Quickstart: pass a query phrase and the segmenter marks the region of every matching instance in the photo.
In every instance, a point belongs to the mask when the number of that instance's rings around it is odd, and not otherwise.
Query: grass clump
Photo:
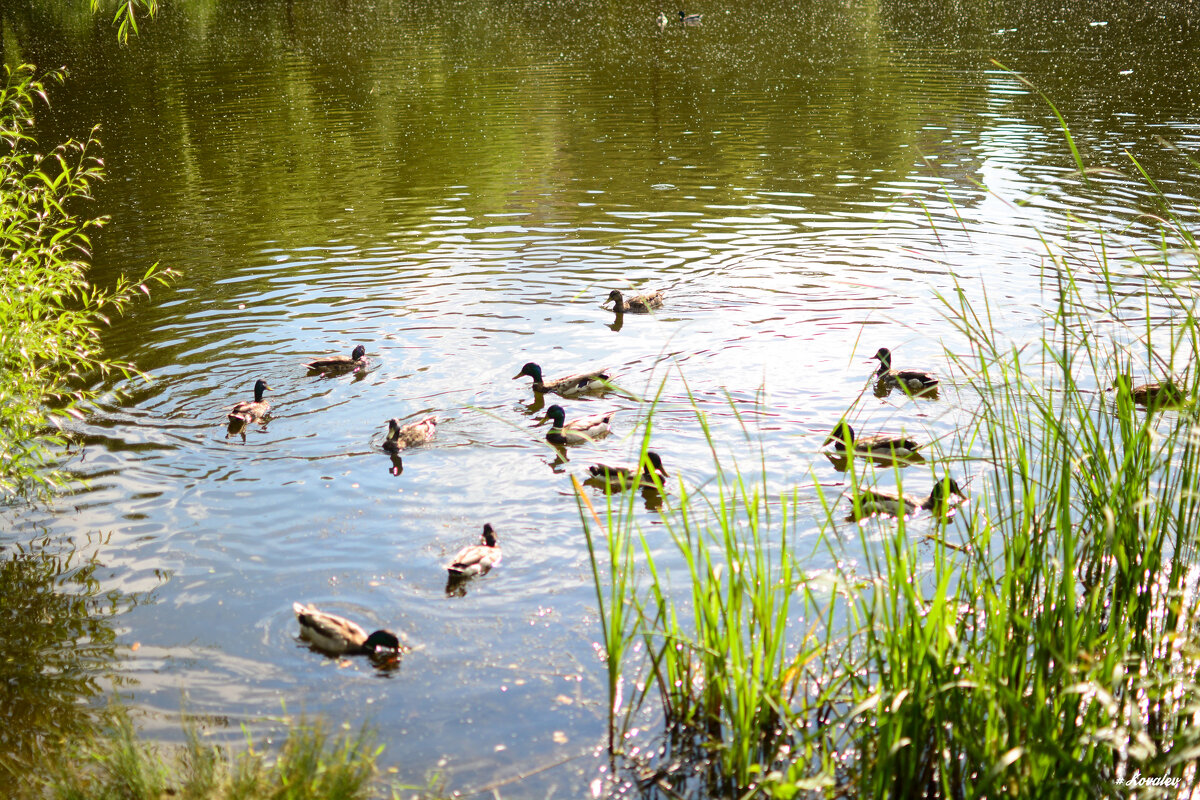
[[[46,99],[46,85],[63,81],[63,70],[38,77],[31,65],[6,70],[6,81],[0,92],[0,366],[0,499],[43,495],[63,483],[62,475],[47,467],[55,450],[67,444],[62,424],[69,418],[81,416],[96,392],[85,387],[85,379],[116,374],[127,377],[137,372],[132,366],[105,358],[98,335],[111,314],[121,312],[150,281],[161,281],[169,275],[152,267],[138,280],[121,279],[107,291],[91,285],[87,277],[91,230],[103,224],[103,220],[78,217],[74,206],[91,198],[91,186],[104,175],[102,162],[93,154],[98,146],[95,129],[85,141],[70,140],[46,153],[38,153],[32,132],[35,102]]]
[[[159,800],[167,796],[198,800],[251,800],[259,797],[274,800],[356,800],[377,796],[379,788],[372,785],[376,772],[375,762],[383,747],[375,746],[372,734],[365,729],[353,734],[331,735],[323,724],[301,719],[290,725],[282,748],[272,757],[256,749],[247,736],[247,748],[235,756],[219,746],[203,744],[194,725],[187,728],[187,743],[169,757],[139,740],[131,720],[122,709],[112,712],[112,731],[89,740],[52,772],[47,781],[49,795],[59,800]]]
[[[1183,796],[1197,786],[1200,722],[1200,441],[1196,433],[1200,371],[1177,368],[1200,355],[1193,287],[1200,278],[1200,250],[1168,209],[1146,233],[1155,248],[1117,257],[1100,229],[1088,229],[1086,249],[1046,240],[1041,337],[1018,343],[993,326],[991,311],[962,288],[945,302],[945,314],[958,330],[963,356],[947,353],[974,415],[937,458],[954,471],[974,471],[971,502],[950,526],[932,521],[938,535],[918,537],[906,520],[861,526],[854,553],[840,542],[841,512],[819,494],[805,505],[806,486],[769,503],[759,481],[713,455],[717,477],[702,494],[677,489],[662,520],[686,569],[682,586],[673,587],[636,524],[631,507],[612,510],[601,526],[620,546],[594,559],[596,582],[614,593],[603,613],[621,605],[622,617],[610,616],[608,668],[633,675],[643,692],[610,698],[623,708],[613,742],[624,742],[635,708],[652,707],[663,723],[662,745],[652,755],[616,747],[632,763],[633,785],[652,797],[793,797],[801,795],[937,798]],[[824,508],[825,541],[838,567],[829,576],[807,574],[787,545],[803,508]],[[1138,405],[1131,374],[1174,381],[1171,407]]]

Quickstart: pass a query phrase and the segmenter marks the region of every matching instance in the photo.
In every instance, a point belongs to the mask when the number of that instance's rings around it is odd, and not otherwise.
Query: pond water
[[[935,402],[864,394],[875,348],[891,346],[900,362],[946,370],[942,349],[965,346],[941,314],[937,293],[989,299],[1003,332],[1020,342],[1039,334],[1046,247],[1083,248],[1103,228],[1114,251],[1135,253],[1157,201],[1125,153],[1134,154],[1194,225],[1200,170],[1187,156],[1200,142],[1198,35],[1187,4],[1072,4],[831,1],[700,6],[700,27],[655,26],[656,7],[646,4],[323,2],[171,5],[123,50],[107,25],[41,7],[3,10],[5,60],[68,65],[72,74],[41,123],[44,144],[100,124],[108,178],[88,212],[112,217],[94,243],[98,283],[159,263],[181,274],[104,335],[109,352],[153,374],[153,382],[122,385],[80,429],[83,447],[71,464],[89,484],[48,513],[9,514],[5,544],[42,534],[74,538],[103,561],[103,587],[142,598],[115,618],[120,690],[153,735],[177,739],[180,710],[203,715],[215,734],[234,741],[287,709],[378,727],[386,766],[412,783],[439,769],[459,791],[517,780],[520,796],[579,796],[602,768],[606,695],[591,571],[571,482],[593,458],[630,458],[647,405],[621,394],[563,402],[569,416],[617,408],[613,436],[557,459],[534,422],[541,414],[527,381],[510,378],[529,360],[552,376],[605,366],[632,395],[662,395],[652,438],[674,480],[691,489],[711,484],[715,467],[688,395],[708,415],[722,460],[753,468],[763,450],[771,493],[799,487],[798,549],[810,570],[830,566],[831,555],[816,545],[822,509],[814,483],[836,495],[845,479],[819,452],[826,434],[844,414],[863,430],[903,428],[924,438],[951,439],[972,403],[951,377]],[[394,672],[328,660],[296,642],[295,599],[404,633],[416,648]],[[490,521],[502,541],[504,564],[457,595],[447,595],[444,562]],[[388,418],[439,415],[438,439],[394,463],[379,450]],[[256,378],[269,381],[273,418],[231,437],[224,408],[250,396]],[[620,320],[598,306],[612,288],[664,290],[663,310]],[[305,360],[365,344],[373,368],[333,379],[305,374]],[[990,59],[1027,75],[1063,112],[1087,165],[1111,170],[1083,183],[1047,102]],[[671,550],[652,502],[637,511],[652,546]],[[928,490],[930,469],[908,470],[909,491]]]

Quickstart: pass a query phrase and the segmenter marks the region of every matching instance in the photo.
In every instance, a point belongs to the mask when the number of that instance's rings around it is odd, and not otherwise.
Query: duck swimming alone
[[[915,454],[921,445],[916,440],[900,435],[881,433],[857,438],[852,427],[843,420],[838,423],[823,444],[823,448],[833,442],[837,451],[844,452],[849,449],[854,452],[903,458]]]
[[[385,451],[391,453],[397,453],[411,447],[423,444],[433,439],[436,434],[437,416],[431,416],[403,426],[399,418],[393,418],[388,421],[389,430],[385,441],[382,446]]]
[[[547,441],[554,445],[572,445],[585,444],[607,436],[611,431],[610,424],[616,410],[600,414],[585,416],[566,422],[564,409],[558,405],[551,405],[540,422],[552,420],[553,426],[546,436]]]
[[[452,578],[464,578],[485,573],[501,561],[501,552],[491,524],[485,524],[478,544],[465,547],[458,552],[451,563],[446,568]]]
[[[870,358],[879,360],[880,364],[875,373],[876,379],[886,385],[898,386],[913,394],[922,394],[934,392],[939,384],[939,379],[933,373],[924,370],[908,369],[901,370],[893,369],[891,365],[891,351],[887,348],[879,348],[876,354]]]
[[[691,14],[687,14],[682,10],[678,11],[680,23],[685,26],[689,26],[700,25],[703,14],[695,13]]]
[[[378,630],[368,635],[361,626],[345,618],[318,610],[315,606],[295,602],[293,608],[300,625],[300,636],[319,649],[334,655],[362,655],[395,654],[401,651],[401,643],[397,635],[387,630]]]
[[[315,372],[338,372],[362,369],[368,365],[365,345],[356,345],[350,356],[342,355],[331,355],[305,364],[306,369]]]
[[[1143,406],[1150,407],[1180,405],[1185,401],[1185,396],[1182,390],[1171,380],[1158,381],[1132,386],[1132,379],[1125,374],[1115,379],[1110,390],[1119,389],[1122,384],[1130,386],[1130,394],[1135,403]]]
[[[953,478],[947,477],[936,482],[927,498],[923,500],[905,494],[889,492],[860,486],[856,492],[857,503],[852,516],[868,516],[874,514],[882,514],[899,517],[920,510],[932,511],[939,516],[943,515],[951,508],[950,495],[956,495],[965,501],[966,495]]]
[[[644,462],[640,465],[624,463],[598,463],[588,466],[588,472],[591,478],[605,480],[611,483],[623,483],[630,486],[639,473],[645,481],[652,481],[655,475],[659,476],[660,483],[662,478],[668,477],[660,456],[654,451],[647,451]]]
[[[533,379],[532,387],[536,392],[545,393],[552,393],[567,397],[607,389],[611,379],[605,370],[577,374],[551,381],[545,381],[540,366],[533,362],[529,362],[524,365],[519,373],[512,378],[515,380],[527,375]]]
[[[652,310],[663,306],[663,294],[661,290],[638,295],[625,299],[619,290],[613,289],[608,297],[601,305],[605,305],[610,302],[614,303],[613,309],[614,313],[648,313]]]
[[[270,409],[270,404],[263,399],[264,392],[271,389],[264,379],[258,379],[254,385],[254,401],[242,401],[235,404],[230,411],[227,417],[230,424],[245,424],[261,422],[267,415]]]

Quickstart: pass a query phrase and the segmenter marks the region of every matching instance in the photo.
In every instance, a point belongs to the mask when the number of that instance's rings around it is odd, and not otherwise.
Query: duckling
[[[920,445],[917,441],[903,436],[883,433],[856,438],[853,428],[843,420],[838,423],[821,447],[834,443],[836,452],[845,452],[848,448],[856,453],[878,456],[883,455],[901,459],[915,455]]]
[[[933,373],[923,370],[909,369],[901,370],[893,369],[891,365],[891,351],[886,348],[879,348],[876,354],[870,358],[879,360],[880,364],[875,374],[878,381],[882,382],[886,385],[898,386],[913,394],[924,394],[935,391],[939,384],[939,379]]]
[[[533,362],[525,364],[520,372],[512,378],[515,380],[527,375],[533,379],[532,387],[535,392],[557,394],[561,396],[568,397],[608,388],[608,383],[612,380],[606,371],[598,371],[573,375],[547,382],[543,378],[543,374],[539,365]]]
[[[365,345],[356,345],[350,356],[342,355],[331,355],[305,364],[306,370],[318,372],[336,372],[356,370],[364,368],[368,365]]]
[[[966,495],[951,476],[935,482],[927,498],[923,500],[909,495],[884,491],[860,486],[856,492],[858,504],[851,516],[867,516],[873,514],[882,514],[900,517],[919,510],[932,511],[939,516],[944,514],[951,508],[950,495],[956,495],[965,501]]]
[[[293,608],[300,625],[300,636],[319,649],[334,655],[361,655],[398,654],[401,649],[401,642],[395,633],[387,630],[378,630],[368,635],[360,625],[345,618],[318,610],[315,606],[295,602]]]
[[[458,552],[451,563],[446,568],[452,578],[463,578],[486,573],[494,566],[500,562],[502,555],[491,524],[484,524],[479,544],[472,545],[465,547]]]
[[[580,417],[565,423],[565,411],[560,405],[552,405],[547,410],[544,417],[538,423],[552,420],[553,426],[546,436],[547,441],[555,445],[570,445],[585,444],[604,437],[611,432],[610,423],[616,412],[615,410],[600,414]]]
[[[262,398],[266,390],[272,390],[264,379],[258,379],[254,385],[254,400],[237,402],[232,408],[227,418],[230,424],[245,424],[262,422],[269,412],[270,404]]]
[[[657,15],[656,22],[658,27],[660,31],[665,29],[669,24],[669,19],[663,12],[659,11]]]
[[[1132,387],[1132,379],[1125,374],[1115,379],[1110,390],[1119,389],[1122,384],[1130,386],[1130,394],[1135,403],[1143,406],[1152,407],[1178,405],[1184,402],[1185,398],[1181,389],[1170,380],[1150,382]]]
[[[588,472],[591,478],[603,480],[612,483],[623,483],[630,486],[637,475],[641,474],[643,481],[652,482],[654,475],[658,475],[660,480],[668,476],[660,456],[654,451],[647,451],[645,458],[641,465],[622,463],[598,463],[588,466]]]
[[[687,14],[680,9],[679,14],[680,23],[685,26],[692,26],[701,24],[702,14],[695,13],[691,14]]]
[[[624,299],[622,293],[614,288],[610,293],[607,299],[601,304],[602,306],[610,302],[614,303],[613,311],[618,314],[625,313],[648,313],[652,310],[663,306],[663,294],[661,290],[651,292]]]
[[[397,453],[410,447],[426,443],[434,438],[436,434],[437,416],[431,416],[403,426],[399,417],[388,420],[389,431],[386,439],[382,446],[385,451],[391,453]]]

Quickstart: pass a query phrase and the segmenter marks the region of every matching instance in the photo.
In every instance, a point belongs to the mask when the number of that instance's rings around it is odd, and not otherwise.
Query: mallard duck
[[[446,568],[452,577],[468,577],[485,573],[500,562],[502,554],[494,533],[493,527],[489,524],[484,524],[479,544],[472,545],[465,547],[458,552],[450,564]]]
[[[647,451],[645,459],[640,465],[624,463],[598,463],[588,466],[589,477],[608,481],[612,483],[624,482],[627,486],[632,484],[636,476],[640,473],[644,481],[652,481],[654,474],[658,475],[660,480],[668,476],[660,456],[654,451]]]
[[[947,477],[936,482],[925,500],[908,495],[865,487],[859,487],[856,492],[857,504],[854,513],[863,516],[874,514],[884,514],[894,516],[904,516],[917,510],[928,510],[942,516],[950,507],[950,495],[956,495],[965,501],[966,495],[953,478]]]
[[[585,416],[566,422],[564,409],[558,405],[552,405],[546,411],[545,416],[538,422],[553,421],[553,426],[545,438],[553,445],[570,445],[585,444],[607,436],[611,431],[610,424],[616,410],[600,414]]]
[[[694,13],[692,14],[687,14],[681,10],[679,12],[679,19],[682,25],[689,26],[697,25],[701,24],[703,14]]]
[[[657,15],[656,22],[659,29],[662,30],[666,28],[669,24],[669,19],[663,12],[659,11]]]
[[[879,348],[876,354],[870,358],[879,360],[880,364],[875,373],[877,380],[887,385],[899,386],[909,392],[916,394],[926,393],[937,388],[939,384],[939,379],[929,371],[912,369],[898,370],[891,367],[891,351],[887,348]]]
[[[259,378],[254,385],[254,401],[242,401],[235,404],[228,415],[228,422],[235,424],[260,422],[268,415],[271,405],[263,399],[264,392],[271,389],[265,380]]]
[[[304,365],[309,371],[328,372],[350,371],[365,368],[368,364],[365,345],[356,345],[350,356],[342,355],[333,355],[310,362]]]
[[[1114,380],[1110,390],[1119,389],[1122,384],[1129,386],[1130,394],[1135,403],[1145,406],[1162,406],[1177,405],[1183,403],[1185,398],[1181,389],[1172,380],[1150,382],[1132,387],[1132,379],[1128,376],[1123,375]]]
[[[301,637],[323,651],[336,655],[371,655],[400,653],[401,643],[397,635],[387,630],[378,630],[368,635],[360,625],[342,617],[318,610],[313,606],[295,602],[293,608],[300,625]]]
[[[605,305],[610,302],[614,302],[613,311],[617,313],[648,313],[654,309],[660,308],[663,304],[663,291],[654,291],[624,299],[622,293],[615,289],[610,292],[608,297],[601,305]]]
[[[835,427],[822,446],[834,443],[835,449],[840,452],[846,451],[848,447],[856,453],[864,453],[876,456],[882,455],[903,458],[914,455],[920,446],[918,442],[905,436],[882,433],[861,437],[856,437],[854,430],[847,422],[841,421]]]
[[[605,389],[612,378],[604,371],[598,371],[573,375],[551,381],[544,381],[542,371],[539,365],[533,362],[525,364],[519,373],[513,377],[514,380],[526,376],[531,377],[533,381],[532,387],[535,391],[545,393],[553,393],[566,397]]]
[[[433,439],[436,433],[437,417],[431,416],[403,426],[399,418],[393,418],[388,421],[389,430],[382,448],[389,453],[397,453],[411,447],[423,444]]]

